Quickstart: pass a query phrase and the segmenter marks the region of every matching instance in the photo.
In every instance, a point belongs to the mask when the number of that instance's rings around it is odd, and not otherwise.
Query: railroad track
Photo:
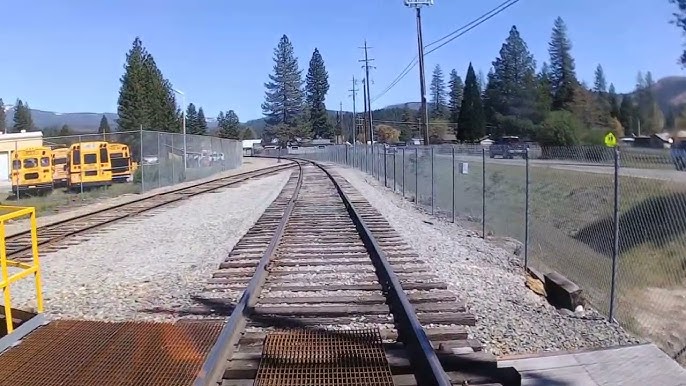
[[[210,280],[199,305],[182,312],[209,317],[229,316],[194,385],[244,386],[249,385],[385,385],[518,384],[518,374],[510,369],[498,369],[495,357],[483,351],[480,342],[468,339],[466,326],[475,324],[475,318],[446,286],[362,196],[345,180],[314,164],[298,160],[299,165],[277,198],[237,244]]]
[[[84,241],[89,237],[94,236],[105,226],[121,220],[149,213],[153,214],[152,210],[168,207],[179,204],[187,198],[210,192],[246,181],[250,179],[274,174],[296,165],[288,160],[284,164],[238,174],[171,190],[86,214],[38,228],[38,242],[40,253],[44,254],[56,251]],[[5,238],[6,249],[8,258],[21,261],[31,259],[31,231],[25,231]]]

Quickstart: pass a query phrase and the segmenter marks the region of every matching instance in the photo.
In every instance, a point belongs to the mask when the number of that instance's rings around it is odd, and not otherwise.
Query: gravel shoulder
[[[455,224],[433,217],[416,209],[414,205],[381,185],[371,177],[353,169],[337,167],[337,171],[353,185],[390,223],[429,265],[434,267],[437,275],[465,302],[469,310],[477,316],[477,326],[469,328],[472,337],[481,340],[486,349],[498,356],[549,351],[584,349],[637,343],[642,342],[617,325],[608,323],[602,316],[593,310],[587,309],[584,316],[564,315],[525,286],[526,279],[517,257],[489,240],[481,240],[478,233],[459,224]]]
[[[190,295],[201,291],[213,271],[277,196],[292,172],[287,171],[272,176],[248,181],[238,186],[190,198],[177,207],[157,210],[152,215],[135,217],[130,220],[116,223],[84,242],[47,255],[42,260],[41,269],[46,316],[50,318],[62,317],[95,320],[174,320],[173,316],[146,311],[159,307],[164,309],[179,308],[193,304]],[[14,308],[25,309],[35,307],[35,294],[32,277],[12,285],[11,290]]]

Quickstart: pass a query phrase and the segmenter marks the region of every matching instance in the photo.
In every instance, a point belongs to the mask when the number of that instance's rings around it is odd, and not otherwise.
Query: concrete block
[[[583,305],[583,301],[581,295],[581,288],[557,272],[553,271],[544,275],[545,277],[544,285],[546,293],[547,299],[552,305],[558,308],[565,308],[572,311],[579,305]]]

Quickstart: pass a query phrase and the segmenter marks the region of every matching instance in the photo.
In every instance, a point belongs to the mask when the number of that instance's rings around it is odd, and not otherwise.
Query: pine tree
[[[635,122],[636,108],[631,97],[627,95],[622,98],[619,110],[619,120],[621,124],[624,128],[626,134],[633,133],[636,126],[637,122]]]
[[[275,64],[273,68],[274,73],[269,75],[269,82],[265,84],[266,89],[265,101],[262,105],[262,110],[268,125],[273,126],[284,124],[288,126],[295,126],[303,113],[303,95],[301,73],[298,67],[297,59],[294,55],[294,50],[292,45],[287,36],[283,35],[274,51],[274,59]]]
[[[169,81],[164,78],[151,55],[144,48],[141,40],[137,37],[134,41],[132,47],[127,54],[124,75],[120,78],[121,84],[118,102],[118,127],[122,131],[140,130],[141,126],[144,130],[156,130],[174,132],[178,132],[180,128],[174,92]]]
[[[18,98],[17,100],[14,113],[13,122],[13,132],[19,133],[23,130],[27,131],[32,131],[34,128],[30,109],[28,103],[24,103]]]
[[[552,105],[553,109],[569,109],[573,99],[574,93],[578,83],[575,73],[575,63],[571,53],[572,44],[567,35],[567,28],[562,18],[558,17],[555,21],[551,39],[549,44],[550,64],[550,78],[553,95],[553,101]]]
[[[107,119],[105,115],[102,115],[101,120],[99,126],[98,133],[103,134],[112,132],[111,131],[111,130]]]
[[[686,0],[670,0],[670,3],[677,5],[678,12],[673,13],[674,19],[672,22],[682,29],[683,32],[686,32]],[[680,57],[679,61],[682,65],[686,67],[686,49]]]
[[[242,140],[248,140],[253,139],[256,137],[254,133],[250,127],[246,127],[244,131],[242,132],[241,137]]]
[[[220,112],[218,117],[219,133],[219,137],[233,139],[240,139],[240,122],[238,117],[234,110],[228,110],[226,114]]]
[[[323,59],[317,48],[315,48],[310,61],[307,75],[306,76],[306,100],[309,113],[309,119],[316,137],[327,138],[331,138],[332,134],[332,128],[328,120],[328,115],[325,103],[326,95],[329,89],[328,76]]]
[[[70,127],[66,124],[64,124],[60,129],[58,133],[58,136],[68,136],[73,134],[73,133]]]
[[[472,64],[470,62],[465,80],[464,95],[461,105],[458,121],[458,125],[457,138],[462,141],[474,141],[480,139],[485,134],[485,120],[481,98],[481,91]]]
[[[536,100],[537,90],[535,61],[526,44],[521,37],[516,26],[512,26],[508,36],[501,48],[499,57],[492,63],[493,71],[489,73],[487,87],[484,93],[485,99],[484,106],[489,123],[497,127],[502,126],[511,126],[512,120],[529,120],[528,126],[532,125],[533,120],[537,118],[537,107]],[[519,128],[508,128],[500,127],[499,132],[516,131],[512,134],[523,134]],[[503,121],[503,117],[511,117],[507,122]]]
[[[607,85],[606,80],[602,66],[598,64],[595,71],[594,89],[593,90],[595,93],[602,94],[606,93],[607,89]]]
[[[449,110],[449,121],[452,123],[457,123],[459,117],[459,113],[463,97],[464,85],[461,78],[457,73],[455,69],[453,69],[450,74],[449,86],[449,100],[448,104]]]
[[[619,119],[620,115],[620,108],[618,95],[616,93],[615,87],[613,83],[610,83],[608,94],[608,99],[610,106],[610,115],[614,118]]]
[[[3,101],[1,97],[0,99],[0,133],[5,133],[7,128],[6,115],[4,102]]]
[[[545,61],[542,65],[541,70],[537,77],[537,101],[538,109],[544,117],[551,109],[552,105],[552,97],[553,97],[548,64]]]
[[[443,73],[440,65],[436,64],[434,68],[430,85],[431,101],[431,111],[430,116],[435,119],[445,118],[446,113],[445,105],[446,107],[445,83]]]
[[[197,112],[196,121],[194,127],[195,131],[190,134],[201,135],[206,135],[208,127],[205,115],[202,107],[200,107]]]
[[[401,122],[403,123],[400,130],[399,141],[401,142],[405,142],[409,141],[412,137],[415,131],[415,126],[416,120],[412,110],[410,109],[409,104],[406,103],[403,107],[403,111],[401,117]]]
[[[189,134],[194,134],[199,131],[198,124],[198,113],[194,104],[190,103],[186,110],[186,132]]]

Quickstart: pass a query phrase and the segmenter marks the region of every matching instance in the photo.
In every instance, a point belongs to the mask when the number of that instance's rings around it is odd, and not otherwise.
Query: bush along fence
[[[653,341],[676,360],[686,361],[686,253],[686,172],[676,171],[669,149],[612,148],[596,146],[556,147],[530,147],[520,154],[503,158],[496,150],[480,146],[447,145],[424,147],[397,147],[336,145],[299,155],[304,157],[353,167],[371,175],[386,186],[433,215],[478,225],[483,236],[493,235],[510,237],[522,243],[524,266],[544,273],[556,271],[581,286],[585,300],[613,321],[617,321],[630,330]]]

